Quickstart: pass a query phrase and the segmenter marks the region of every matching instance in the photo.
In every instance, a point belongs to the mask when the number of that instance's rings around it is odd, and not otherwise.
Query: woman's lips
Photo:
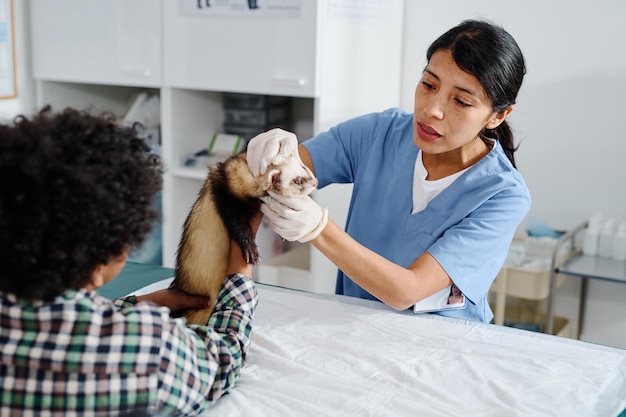
[[[434,141],[440,138],[442,135],[433,128],[418,122],[417,121],[416,126],[417,133],[420,138],[425,141]]]

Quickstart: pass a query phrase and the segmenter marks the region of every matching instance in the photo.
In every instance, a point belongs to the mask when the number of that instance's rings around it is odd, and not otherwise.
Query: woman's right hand
[[[279,128],[275,128],[268,131],[261,133],[250,140],[247,147],[247,162],[250,170],[254,176],[258,176],[264,173],[277,155],[280,154],[287,156],[292,155],[298,156],[298,140],[294,133]]]

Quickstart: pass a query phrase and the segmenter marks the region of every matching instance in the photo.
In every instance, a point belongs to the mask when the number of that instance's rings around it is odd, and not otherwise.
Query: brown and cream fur
[[[266,195],[268,190],[290,197],[303,196],[308,195],[317,185],[317,181],[311,171],[296,157],[277,156],[264,174],[255,177],[248,168],[245,150],[209,168],[209,173],[185,221],[176,259],[176,276],[171,286],[193,294],[211,296],[211,306],[205,309],[187,311],[183,314],[189,324],[206,324],[213,308],[227,271],[230,249],[230,239],[234,240],[240,247],[244,256],[250,264],[257,264],[260,260],[254,232],[250,225],[252,219],[259,212],[261,203],[259,197]]]

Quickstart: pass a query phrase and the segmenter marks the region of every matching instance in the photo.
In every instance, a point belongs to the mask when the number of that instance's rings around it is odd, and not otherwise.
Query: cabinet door
[[[91,83],[155,87],[161,85],[161,2],[154,0],[31,0],[31,20],[34,78],[41,79]]]
[[[282,95],[297,97],[316,97],[316,76],[318,0],[303,0],[297,3],[295,15],[281,16],[269,9],[244,10],[230,15],[206,7],[206,2],[195,0],[165,1],[163,5],[164,35],[164,85],[181,88]]]

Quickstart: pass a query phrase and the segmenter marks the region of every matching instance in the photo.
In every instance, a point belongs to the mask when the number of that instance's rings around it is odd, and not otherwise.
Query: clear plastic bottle
[[[593,256],[599,255],[598,254],[599,237],[602,226],[602,214],[599,212],[595,212],[591,217],[586,228],[583,233],[582,244],[582,251],[584,255]]]
[[[599,235],[598,252],[598,257],[609,258],[612,256],[613,250],[613,242],[615,234],[615,223],[614,219],[608,219],[604,224],[601,230]]]
[[[582,251],[584,255],[592,256],[596,256],[598,254],[599,236],[600,232],[599,229],[589,227],[584,230],[582,244]]]
[[[626,221],[623,221],[618,228],[614,236],[612,252],[612,258],[619,261],[626,261]]]

